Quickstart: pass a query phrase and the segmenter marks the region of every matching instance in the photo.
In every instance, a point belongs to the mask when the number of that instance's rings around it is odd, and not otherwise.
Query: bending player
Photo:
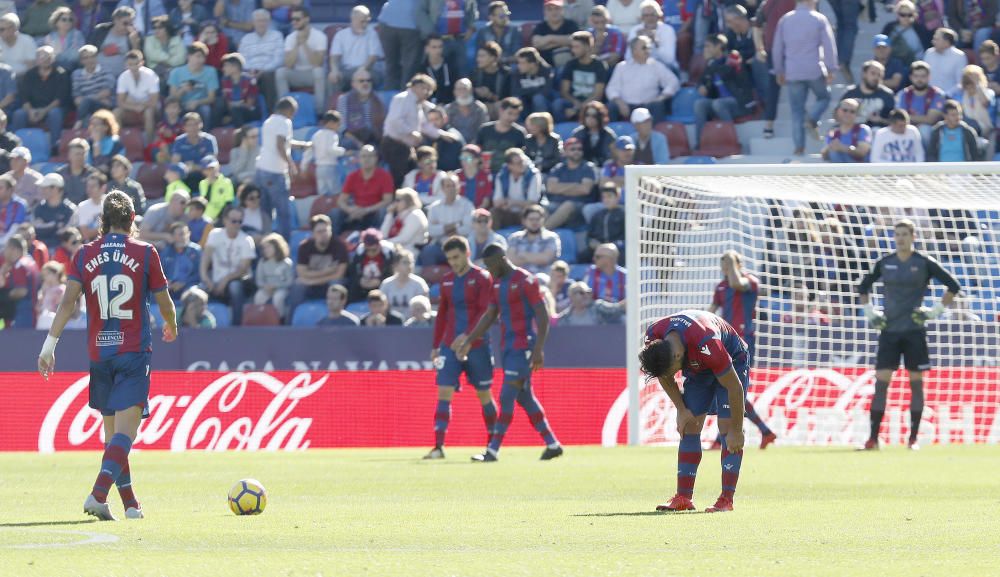
[[[755,359],[755,323],[759,281],[755,276],[743,270],[741,255],[734,250],[728,250],[722,255],[720,265],[724,278],[717,286],[713,297],[712,312],[720,316],[734,328],[738,334],[748,345],[751,367]],[[757,413],[752,403],[747,399],[745,403],[745,415],[759,430],[762,436],[760,446],[762,450],[778,438]],[[717,450],[721,448],[723,437],[721,430],[710,449]]]
[[[434,418],[435,446],[423,459],[443,459],[445,455],[443,449],[445,438],[451,415],[451,401],[455,392],[460,389],[460,376],[464,372],[467,380],[474,388],[482,406],[482,414],[487,433],[487,442],[491,441],[497,418],[497,408],[491,393],[493,377],[492,353],[487,336],[472,342],[466,360],[461,362],[449,345],[459,339],[465,339],[467,330],[476,325],[492,301],[493,281],[486,271],[470,263],[469,244],[464,237],[453,236],[445,241],[442,247],[451,270],[442,280],[439,310],[435,320],[433,346],[431,357],[437,370],[438,400]]]
[[[131,199],[119,190],[108,194],[103,203],[101,222],[101,237],[79,249],[68,266],[66,290],[38,359],[39,372],[46,380],[54,371],[56,346],[82,292],[86,288],[90,364],[89,405],[103,414],[106,447],[97,479],[84,504],[84,511],[102,520],[115,520],[106,499],[111,485],[116,484],[124,505],[126,519],[143,518],[142,508],[132,489],[128,456],[142,418],[148,417],[148,398],[150,382],[151,341],[149,294],[154,293],[164,322],[163,341],[170,342],[176,338],[177,330],[175,312],[157,251],[153,246],[133,239],[135,213]]]
[[[677,409],[677,429],[681,437],[678,456],[677,493],[669,503],[657,506],[658,511],[687,511],[695,509],[692,499],[696,475],[702,457],[701,434],[705,419],[713,404],[717,403],[719,428],[724,436],[721,455],[722,473],[722,491],[714,506],[707,508],[706,512],[731,512],[743,455],[744,439],[741,425],[744,417],[745,392],[749,385],[749,352],[746,344],[726,321],[707,311],[686,310],[664,318],[652,324],[647,330],[645,345],[639,355],[641,369],[645,374],[656,378]],[[682,371],[684,378],[684,391],[680,391],[675,379],[677,371]]]
[[[531,373],[544,365],[544,345],[548,335],[549,316],[541,296],[537,279],[525,270],[513,266],[502,247],[492,244],[483,249],[482,256],[487,268],[493,279],[492,302],[467,338],[457,338],[453,346],[458,359],[466,359],[474,343],[484,336],[489,327],[499,318],[501,323],[502,361],[504,380],[500,396],[500,415],[493,436],[484,453],[472,457],[473,462],[496,462],[506,431],[512,421],[515,401],[521,405],[546,444],[540,460],[548,460],[561,456],[564,451],[549,427],[542,407],[531,390]],[[537,325],[537,334],[532,324]]]
[[[880,332],[877,352],[875,392],[871,404],[871,423],[870,436],[864,445],[863,450],[879,450],[878,435],[886,406],[888,390],[894,371],[898,368],[901,354],[908,372],[911,391],[910,411],[911,421],[908,449],[919,450],[917,439],[924,404],[923,373],[930,369],[930,363],[925,322],[940,317],[961,290],[958,281],[933,258],[913,249],[915,226],[911,220],[901,220],[894,227],[896,251],[881,258],[862,280],[858,290],[869,323]],[[943,299],[930,308],[922,306],[923,298],[932,277],[948,287]],[[883,282],[883,311],[875,308],[870,296],[874,283],[881,278]]]

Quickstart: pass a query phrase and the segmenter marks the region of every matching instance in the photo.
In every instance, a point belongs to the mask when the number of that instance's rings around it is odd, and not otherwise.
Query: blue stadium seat
[[[686,124],[692,124],[695,122],[694,107],[694,102],[699,99],[703,98],[694,87],[684,87],[673,97],[671,105],[671,113],[667,119],[673,122],[680,122]]]
[[[290,217],[290,225],[292,230],[298,230],[301,224],[298,217],[298,212],[295,206],[294,198],[290,196],[288,201],[289,205]]]
[[[208,311],[212,313],[216,320],[216,327],[220,328],[231,327],[231,313],[230,308],[228,305],[216,302],[208,302]]]
[[[38,172],[43,175],[47,174],[51,172],[55,172],[65,163],[51,162],[34,162],[31,167]]]
[[[297,254],[300,243],[311,237],[311,231],[305,230],[299,230],[293,229],[289,239],[290,257],[293,263],[297,263]]]
[[[570,278],[574,280],[584,280],[591,264],[581,263],[570,265]]]
[[[580,126],[580,124],[575,122],[562,122],[555,125],[554,129],[557,134],[564,140],[568,139],[576,128]]]
[[[32,162],[37,163],[46,162],[49,160],[51,152],[51,146],[48,133],[39,128],[25,128],[15,131],[16,135],[21,139],[22,145],[26,147],[30,150],[32,158]]]
[[[293,313],[292,320],[292,326],[303,327],[312,326],[316,326],[317,322],[327,314],[327,308],[325,300],[312,300],[304,302],[297,306]]]
[[[508,227],[497,230],[498,233],[506,239],[507,239],[514,233],[522,229],[519,227]]]
[[[561,254],[560,258],[569,264],[573,264],[577,262],[577,249],[576,236],[573,230],[564,228],[554,229],[560,238],[561,244]]]
[[[433,300],[439,298],[441,294],[441,287],[440,283],[435,283],[429,287],[429,298]]]
[[[392,99],[400,91],[394,90],[383,90],[377,92],[379,98],[381,99],[385,106],[387,112]]]
[[[292,92],[287,95],[294,98],[298,104],[298,108],[296,114],[293,119],[293,128],[298,128],[315,125],[317,117],[314,95],[308,93]]]
[[[635,139],[637,132],[633,125],[629,122],[620,121],[618,122],[611,122],[608,126],[614,131],[617,136],[627,135],[634,139]]]
[[[367,301],[360,301],[362,302],[349,303],[345,308],[345,310],[353,314],[359,318],[359,319],[368,313],[369,309]],[[398,311],[405,316],[408,311]]]

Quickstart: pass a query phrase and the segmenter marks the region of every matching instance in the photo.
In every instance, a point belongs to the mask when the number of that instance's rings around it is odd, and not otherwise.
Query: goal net
[[[920,439],[924,443],[997,442],[1000,438],[1000,386],[998,316],[1000,289],[1000,163],[969,164],[869,165],[735,165],[628,167],[626,180],[628,291],[629,442],[633,444],[677,443],[674,408],[655,380],[647,381],[639,371],[637,355],[645,329],[657,319],[684,309],[710,309],[716,286],[721,281],[720,258],[730,248],[742,254],[744,269],[760,279],[756,321],[756,355],[749,398],[783,444],[860,445],[869,435],[868,409],[874,388],[874,362],[878,334],[867,323],[856,293],[858,282],[878,258],[894,250],[893,225],[905,217],[917,224],[915,248],[936,258],[963,286],[957,302],[941,319],[927,323],[933,369],[924,375],[925,403]],[[880,438],[891,443],[904,443],[909,431],[909,390],[907,373],[900,367],[892,383]],[[944,294],[944,286],[932,280],[924,302],[929,306]],[[760,440],[756,426],[746,422],[748,445]],[[876,306],[882,306],[882,284],[876,283],[873,296]],[[711,416],[703,439],[715,438],[716,430]]]

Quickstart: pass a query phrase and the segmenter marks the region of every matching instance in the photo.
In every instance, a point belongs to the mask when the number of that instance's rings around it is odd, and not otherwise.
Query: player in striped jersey
[[[748,344],[751,367],[755,358],[755,324],[756,306],[759,293],[759,279],[742,269],[742,256],[734,250],[728,250],[722,255],[720,265],[724,279],[717,285],[714,295],[711,310],[730,324],[741,338]],[[764,449],[777,438],[757,413],[752,403],[747,399],[745,405],[745,416],[759,428],[762,437],[759,449]],[[721,449],[723,440],[721,430],[716,440],[710,448],[716,450]]]
[[[548,334],[549,316],[541,295],[538,281],[531,273],[512,265],[502,247],[493,243],[484,249],[482,255],[486,266],[493,278],[493,291],[492,302],[467,339],[457,339],[453,345],[458,359],[466,359],[471,349],[471,345],[484,336],[491,325],[499,318],[501,323],[502,357],[504,380],[500,397],[500,416],[491,441],[484,453],[471,457],[474,462],[495,462],[506,431],[512,421],[515,401],[520,404],[547,445],[540,460],[549,460],[563,455],[563,449],[550,429],[542,407],[531,390],[531,373],[544,365],[544,347]]]
[[[143,518],[143,513],[132,488],[128,456],[142,418],[148,417],[148,401],[152,344],[149,307],[150,294],[154,294],[164,321],[163,340],[168,343],[176,338],[177,330],[175,312],[157,251],[151,244],[135,240],[135,213],[131,199],[119,190],[107,195],[102,206],[101,237],[79,249],[68,266],[66,290],[38,359],[39,372],[46,379],[54,370],[56,344],[72,314],[82,292],[86,293],[90,366],[90,407],[100,411],[103,416],[106,446],[100,471],[92,491],[85,501],[84,511],[102,520],[115,520],[106,500],[112,483],[117,486],[129,519]]]
[[[443,449],[446,432],[451,416],[451,401],[455,392],[460,389],[460,376],[464,372],[467,380],[474,388],[482,406],[482,413],[487,433],[487,442],[491,440],[497,417],[497,408],[491,393],[493,378],[492,354],[488,336],[472,342],[466,361],[459,361],[450,345],[458,339],[465,339],[468,331],[478,323],[492,301],[492,278],[485,270],[470,263],[470,246],[464,237],[453,236],[445,241],[442,248],[451,270],[442,280],[439,308],[435,321],[431,358],[437,371],[438,399],[434,418],[435,446],[423,459],[441,459],[445,457]]]

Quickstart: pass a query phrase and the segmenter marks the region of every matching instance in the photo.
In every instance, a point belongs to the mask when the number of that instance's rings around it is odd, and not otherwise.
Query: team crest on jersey
[[[700,347],[700,352],[705,355],[707,356],[711,356],[711,353],[708,348],[707,345]]]

